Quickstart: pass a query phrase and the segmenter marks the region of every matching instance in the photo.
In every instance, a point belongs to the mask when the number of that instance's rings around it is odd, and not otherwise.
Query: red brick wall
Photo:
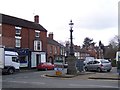
[[[28,48],[29,47],[28,43],[29,45],[28,41],[29,42],[28,36],[29,34],[29,30],[25,28],[22,28],[21,33],[21,38],[22,36],[21,41],[21,47],[24,48]]]
[[[48,53],[47,57],[48,59],[51,55],[52,56],[54,60],[54,55],[61,55],[60,54],[60,48],[61,47],[57,46],[51,44],[47,44],[47,55]],[[57,54],[55,52],[55,47],[57,47]],[[52,53],[50,53],[50,49],[52,46]]]
[[[15,27],[11,25],[3,24],[2,25],[2,37],[3,35],[2,40],[2,45],[6,46],[7,47],[15,47]]]
[[[47,55],[48,53],[47,57],[48,59],[51,55],[53,58],[53,52],[54,52],[52,48],[52,53],[50,53],[51,46],[53,49],[53,45],[47,44]]]
[[[46,52],[47,52],[47,32],[42,32],[41,30],[40,35],[40,36],[42,43],[42,50]]]
[[[29,29],[29,34],[28,32],[29,36],[29,38],[28,36],[29,40],[28,44],[30,49],[33,50],[34,50],[34,46],[35,34],[35,30],[31,29]]]
[[[15,30],[15,26],[4,24],[2,26],[2,36],[3,34],[2,41],[3,45],[7,46],[5,47],[10,47],[14,48],[15,46],[15,32],[16,34]],[[34,46],[35,34],[35,30],[33,29],[26,28],[22,27],[21,34],[21,38],[22,36],[21,41],[21,48],[30,48],[28,49],[34,50]],[[43,51],[47,51],[47,32],[42,32],[41,30],[40,34],[40,38],[42,42],[42,49]]]

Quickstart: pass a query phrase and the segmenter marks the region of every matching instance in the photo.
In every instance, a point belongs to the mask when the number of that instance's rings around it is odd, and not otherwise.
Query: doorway
[[[41,55],[40,54],[36,54],[36,60],[37,64],[36,62],[37,66],[40,62],[41,64]]]

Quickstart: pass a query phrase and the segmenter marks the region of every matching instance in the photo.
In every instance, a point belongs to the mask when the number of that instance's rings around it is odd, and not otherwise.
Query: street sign
[[[58,60],[58,61],[54,63],[55,66],[54,71],[55,69],[55,74],[58,76],[62,75],[63,65],[63,63],[62,62]]]

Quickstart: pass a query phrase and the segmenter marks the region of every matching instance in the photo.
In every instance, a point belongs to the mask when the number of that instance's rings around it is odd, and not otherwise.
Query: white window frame
[[[15,26],[16,34],[19,35],[21,34],[21,29],[23,28]],[[18,32],[17,33],[17,31],[18,31]]]
[[[21,47],[21,40],[20,39],[16,39],[16,45],[15,43],[16,46],[14,47]]]
[[[61,46],[60,51],[61,55],[63,55],[63,48]]]
[[[35,40],[34,43],[34,51],[42,51],[42,42],[38,40]],[[37,48],[40,47],[40,49]],[[41,46],[38,46],[39,45]]]
[[[35,30],[35,37],[40,37],[40,31],[39,30]],[[37,33],[37,34],[36,35],[36,33]]]
[[[15,47],[21,47],[21,37],[17,36],[15,36]],[[18,41],[19,39],[19,43]]]
[[[57,47],[55,45],[55,54],[57,54]]]
[[[50,46],[50,54],[54,53],[53,52],[53,46]]]

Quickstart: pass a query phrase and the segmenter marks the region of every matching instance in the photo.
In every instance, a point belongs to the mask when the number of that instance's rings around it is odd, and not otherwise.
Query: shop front
[[[31,52],[31,68],[36,68],[39,63],[45,63],[46,61],[46,52],[41,52],[33,51],[35,52]]]
[[[29,67],[30,54],[29,50],[27,49],[22,49],[18,50],[18,51],[20,63],[20,67]]]

